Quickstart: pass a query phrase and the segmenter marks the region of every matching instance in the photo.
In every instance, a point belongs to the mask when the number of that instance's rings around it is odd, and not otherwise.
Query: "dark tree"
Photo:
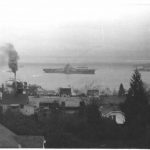
[[[122,83],[121,83],[119,88],[118,95],[119,96],[124,96],[125,94],[125,90]]]
[[[133,75],[132,76],[130,84],[130,86],[127,97],[127,100],[132,101],[134,101],[139,104],[142,104],[142,106],[147,106],[148,104],[147,94],[145,89],[144,86],[143,82],[141,78],[141,75],[137,69],[136,69]]]
[[[86,110],[87,119],[89,123],[95,123],[99,122],[99,121],[101,117],[100,116],[99,107],[97,102],[96,99],[92,98],[90,102],[91,103],[87,105]]]
[[[130,85],[130,89],[129,87],[127,98],[125,102],[122,107],[123,110],[126,116],[126,122],[129,127],[130,132],[130,136],[137,136],[137,134],[139,135],[142,133],[144,133],[146,125],[148,121],[148,101],[146,92],[144,88],[142,78],[141,80],[141,75],[138,71],[137,69],[136,69],[133,74],[131,80]]]

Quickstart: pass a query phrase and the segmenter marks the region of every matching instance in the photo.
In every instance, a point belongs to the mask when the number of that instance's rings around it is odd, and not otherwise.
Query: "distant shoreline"
[[[56,63],[52,62],[19,62],[19,65],[67,65],[65,64],[69,63],[73,65],[84,65],[82,66],[86,65],[84,66],[93,65],[101,65],[99,66],[104,65],[111,65],[109,64],[114,65],[120,65],[118,66],[123,65],[133,65],[133,66],[137,65],[150,64],[150,60],[130,60],[122,61],[118,61],[114,60],[116,61],[109,61],[105,62],[107,61],[92,62],[68,62],[64,63],[66,62],[59,63],[61,62]]]

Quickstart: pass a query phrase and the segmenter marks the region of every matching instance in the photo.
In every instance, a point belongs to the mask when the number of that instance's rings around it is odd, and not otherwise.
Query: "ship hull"
[[[57,73],[70,74],[95,74],[95,70],[93,69],[81,70],[83,69],[76,69],[67,71],[60,69],[44,69],[42,70],[46,73]]]

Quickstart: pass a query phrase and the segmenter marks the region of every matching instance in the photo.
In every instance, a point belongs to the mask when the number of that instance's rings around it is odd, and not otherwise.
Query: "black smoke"
[[[5,44],[5,45],[0,47],[1,52],[5,54],[6,56],[7,58],[8,56],[8,65],[11,70],[15,75],[16,73],[16,72],[18,69],[18,61],[19,57],[17,52],[14,47],[13,44],[9,43]]]

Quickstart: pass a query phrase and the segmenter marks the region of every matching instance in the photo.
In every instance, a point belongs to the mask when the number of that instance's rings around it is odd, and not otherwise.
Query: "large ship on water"
[[[95,74],[95,69],[89,69],[86,67],[79,67],[75,68],[73,67],[69,64],[68,64],[63,68],[54,68],[56,69],[49,68],[45,68],[42,70],[46,73],[57,73],[72,74]]]

